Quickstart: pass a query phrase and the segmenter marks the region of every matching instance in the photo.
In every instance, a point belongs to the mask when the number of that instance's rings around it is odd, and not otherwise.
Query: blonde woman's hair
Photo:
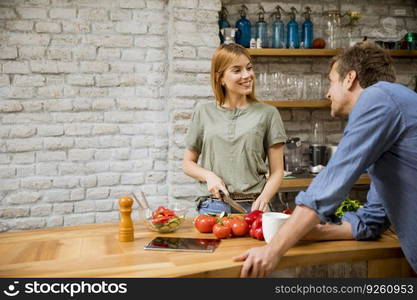
[[[235,59],[242,55],[248,58],[252,64],[252,59],[246,48],[238,44],[232,43],[230,44],[223,44],[219,47],[218,47],[213,55],[211,63],[211,83],[214,94],[216,101],[219,105],[223,105],[225,101],[225,94],[226,90],[221,83],[221,79],[225,71],[232,63]],[[255,94],[255,80],[253,80],[252,92],[246,97],[249,102],[257,101]]]

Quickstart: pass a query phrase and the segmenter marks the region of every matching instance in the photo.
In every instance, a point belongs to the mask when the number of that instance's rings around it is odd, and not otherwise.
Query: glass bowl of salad
[[[143,209],[139,209],[139,216],[140,218],[148,229],[161,233],[167,233],[174,232],[180,228],[183,224],[186,216],[189,210],[186,206],[181,204],[175,203],[176,204],[160,205],[151,205],[147,208]]]

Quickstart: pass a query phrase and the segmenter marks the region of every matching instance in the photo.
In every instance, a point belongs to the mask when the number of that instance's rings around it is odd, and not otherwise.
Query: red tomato
[[[231,225],[232,226],[233,219],[232,218],[224,217],[220,220],[222,224],[223,222],[223,225],[230,227],[232,229]]]
[[[222,238],[227,238],[231,235],[231,231],[230,227],[223,225],[222,225],[219,223],[218,223],[213,226],[213,232],[217,238],[224,239]]]
[[[170,219],[171,219],[172,216],[162,216],[152,219],[152,223],[155,224],[161,224],[166,222]]]
[[[166,216],[170,215],[175,216],[175,214],[174,212],[170,210],[169,210],[163,206],[159,206],[157,209],[152,212],[152,216],[154,219],[162,216]],[[174,214],[168,213],[169,214],[164,213],[168,211],[174,213]]]
[[[173,210],[169,209],[164,209],[166,210],[162,211],[162,214],[165,216],[175,216],[175,212]]]
[[[292,214],[293,211],[290,209],[286,209],[282,212],[285,214]]]
[[[213,229],[213,227],[216,222],[216,218],[212,216],[204,215],[200,215],[196,217],[194,221],[194,225],[197,230],[202,233],[211,233]]]
[[[234,219],[231,226],[232,232],[234,236],[243,236],[247,234],[249,230],[249,226],[247,222],[244,220],[238,219]]]

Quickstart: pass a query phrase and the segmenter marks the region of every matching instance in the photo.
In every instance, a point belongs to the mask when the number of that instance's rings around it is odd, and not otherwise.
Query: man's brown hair
[[[336,70],[340,77],[340,80],[343,80],[349,71],[356,71],[359,84],[364,89],[380,81],[394,82],[396,81],[396,77],[392,59],[388,52],[376,44],[369,42],[360,42],[349,48],[332,58],[330,64],[330,68],[337,62]]]

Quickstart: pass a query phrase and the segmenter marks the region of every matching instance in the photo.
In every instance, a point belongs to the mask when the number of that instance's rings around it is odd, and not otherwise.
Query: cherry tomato
[[[213,232],[217,238],[218,238],[222,239],[227,238],[231,235],[231,231],[230,227],[223,225],[219,223],[218,223],[213,226]]]
[[[212,216],[206,215],[198,215],[194,220],[194,225],[197,230],[202,233],[210,233],[213,231],[213,227],[216,222],[216,218]]]
[[[289,209],[286,209],[282,212],[285,214],[292,214],[293,211],[292,210],[288,208]]]
[[[249,230],[249,226],[247,222],[244,220],[238,219],[234,219],[232,222],[231,226],[232,232],[234,236],[243,236],[247,234]]]

